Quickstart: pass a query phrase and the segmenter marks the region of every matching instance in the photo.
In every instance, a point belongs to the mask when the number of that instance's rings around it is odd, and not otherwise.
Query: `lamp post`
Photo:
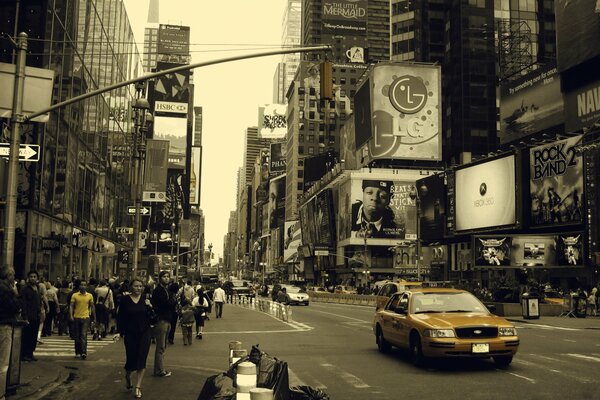
[[[135,175],[134,198],[135,213],[133,231],[133,255],[132,276],[134,279],[137,275],[139,260],[141,217],[140,211],[142,199],[142,188],[144,176],[144,167],[146,148],[146,140],[147,124],[153,121],[153,117],[148,112],[150,109],[150,105],[146,98],[141,97],[144,84],[136,85],[138,95],[133,104],[135,122],[133,135],[134,143],[134,148],[133,155],[135,162]]]
[[[254,268],[255,271],[258,271],[258,267],[259,265],[258,259],[259,253],[261,249],[260,243],[256,240],[253,245],[253,250],[255,255]],[[262,280],[262,284],[264,287],[265,281],[265,270],[263,267]]]
[[[415,201],[416,207],[416,256],[417,278],[418,281],[421,281],[421,265],[420,261],[421,255],[421,246],[420,229],[421,221],[420,223],[421,205],[421,196],[425,196],[427,194],[428,190],[427,186],[421,185],[417,191],[416,186],[413,186],[409,194],[411,200]]]

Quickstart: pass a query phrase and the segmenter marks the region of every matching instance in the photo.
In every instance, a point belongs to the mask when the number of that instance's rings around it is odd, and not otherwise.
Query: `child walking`
[[[184,347],[192,344],[192,330],[195,320],[194,313],[194,309],[191,304],[187,299],[182,300],[182,305],[180,313],[180,323],[182,330]]]

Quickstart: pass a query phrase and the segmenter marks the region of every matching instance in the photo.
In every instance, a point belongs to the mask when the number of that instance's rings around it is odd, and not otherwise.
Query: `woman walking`
[[[125,365],[126,375],[126,387],[129,391],[133,388],[131,376],[132,372],[136,371],[135,398],[142,398],[141,386],[146,366],[147,358],[150,346],[151,331],[150,327],[150,323],[147,316],[147,307],[152,307],[149,299],[142,295],[144,289],[144,285],[140,279],[133,279],[130,284],[130,293],[122,297],[119,305],[117,321],[117,327],[121,336],[124,336],[124,341],[126,352],[126,361]]]
[[[202,339],[203,329],[205,324],[204,321],[206,317],[206,311],[208,310],[209,304],[205,294],[204,295],[203,289],[199,288],[192,302],[192,306],[194,307],[194,314],[196,325],[196,339]]]

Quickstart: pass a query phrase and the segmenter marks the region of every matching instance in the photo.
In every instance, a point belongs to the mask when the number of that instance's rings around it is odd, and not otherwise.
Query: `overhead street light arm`
[[[173,68],[145,75],[95,90],[56,104],[52,106],[34,113],[25,117],[25,122],[54,110],[86,99],[121,87],[173,73],[181,71],[185,71],[201,67],[241,60],[276,55],[295,53],[322,52],[331,51],[332,47],[328,45],[318,45],[320,46],[299,47],[288,49],[281,49],[254,53],[224,58],[180,66]]]

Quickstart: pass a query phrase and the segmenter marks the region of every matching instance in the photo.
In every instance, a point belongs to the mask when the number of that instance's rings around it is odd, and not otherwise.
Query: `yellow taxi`
[[[422,286],[422,282],[399,280],[394,281],[385,281],[376,285],[380,287],[376,295],[376,311],[384,307],[390,298],[394,293],[401,292],[413,288]]]
[[[519,339],[515,326],[503,318],[491,314],[484,304],[468,291],[443,288],[415,288],[399,293],[393,294],[384,307],[376,312],[373,325],[373,329],[379,351],[386,353],[393,346],[409,349],[411,355],[411,359],[416,366],[424,366],[429,358],[446,357],[492,358],[498,366],[507,367],[511,362],[519,347]]]

